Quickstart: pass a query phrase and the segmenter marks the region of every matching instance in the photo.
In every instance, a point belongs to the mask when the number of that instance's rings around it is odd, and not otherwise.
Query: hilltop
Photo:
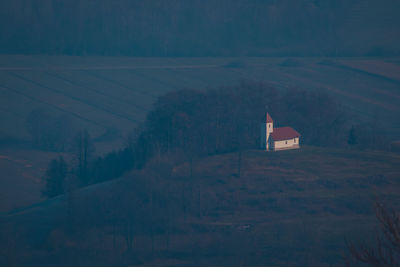
[[[342,265],[342,255],[346,252],[345,239],[358,240],[368,240],[376,226],[372,205],[377,198],[396,204],[400,203],[399,193],[400,155],[380,152],[362,152],[347,150],[305,147],[294,151],[268,152],[253,150],[243,152],[240,178],[237,173],[238,153],[232,153],[195,159],[193,166],[193,174],[191,178],[189,163],[181,163],[171,168],[166,158],[152,161],[144,171],[131,173],[120,179],[79,190],[73,197],[63,196],[49,200],[35,206],[5,214],[1,217],[2,229],[8,229],[8,234],[3,237],[16,237],[15,246],[6,248],[17,258],[8,259],[21,263],[38,262],[69,265],[70,260],[61,255],[75,254],[79,264],[88,264],[94,260],[105,265],[116,259],[121,260],[117,264],[141,264],[145,266],[161,263],[177,266],[196,265],[203,263],[228,266],[235,262],[241,262],[255,266],[260,265],[279,266],[285,264],[300,265]],[[131,252],[127,251],[126,232],[131,216],[135,225],[132,235],[134,242]],[[71,217],[79,226],[79,234],[69,235],[66,226],[71,223]],[[127,218],[116,225],[118,231],[112,230],[113,218]],[[28,257],[24,252],[22,243],[36,251]],[[11,230],[5,226],[14,225]],[[88,253],[94,256],[87,258]]]
[[[5,172],[0,187],[4,190],[2,211],[38,202],[40,198],[40,190],[43,185],[42,177],[49,161],[58,155],[57,152],[36,151],[29,145],[30,137],[27,131],[26,119],[33,110],[40,109],[50,114],[68,117],[71,123],[72,132],[84,128],[88,130],[94,139],[97,154],[101,155],[121,147],[131,132],[142,123],[158,98],[168,92],[186,88],[202,90],[238,84],[242,81],[250,81],[266,83],[281,91],[299,88],[306,90],[326,92],[341,104],[344,110],[348,113],[352,123],[369,123],[387,135],[390,141],[400,139],[400,130],[398,122],[400,97],[398,88],[400,81],[398,75],[400,68],[398,58],[247,58],[152,58],[106,57],[30,56],[3,56],[0,61],[0,122],[2,126],[0,130],[0,164]],[[23,199],[14,197],[23,195]]]

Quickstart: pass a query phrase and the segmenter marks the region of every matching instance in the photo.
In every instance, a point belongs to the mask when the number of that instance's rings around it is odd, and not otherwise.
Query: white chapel
[[[268,112],[264,119],[261,125],[261,148],[268,151],[269,150],[275,151],[280,150],[292,149],[296,149],[300,148],[299,141],[300,143],[300,135],[297,131],[290,127],[284,127],[274,128],[274,124],[272,119]]]

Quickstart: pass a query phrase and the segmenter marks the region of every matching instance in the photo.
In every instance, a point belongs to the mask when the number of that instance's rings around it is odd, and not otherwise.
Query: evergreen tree
[[[64,188],[64,184],[68,169],[68,168],[67,164],[62,156],[60,156],[60,157],[51,161],[46,171],[45,175],[46,183],[45,187],[42,192],[42,195],[47,197],[50,198],[64,193],[65,189]]]
[[[356,131],[354,126],[353,125],[349,132],[348,139],[347,143],[352,146],[357,144],[358,143],[357,140]]]

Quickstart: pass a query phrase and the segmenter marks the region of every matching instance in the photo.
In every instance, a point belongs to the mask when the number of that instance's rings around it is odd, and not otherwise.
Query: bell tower
[[[269,113],[266,113],[264,120],[261,125],[261,140],[260,144],[261,148],[265,150],[269,150],[270,148],[269,140],[270,136],[270,135],[273,131],[273,121]]]
[[[266,150],[269,150],[270,148],[270,135],[273,131],[273,121],[268,112],[266,115]]]

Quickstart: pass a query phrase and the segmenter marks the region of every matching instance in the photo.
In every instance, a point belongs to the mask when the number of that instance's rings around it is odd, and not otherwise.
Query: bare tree
[[[375,204],[375,208],[376,218],[378,219],[382,232],[377,239],[376,244],[372,245],[359,245],[351,244],[349,245],[350,255],[347,259],[347,266],[355,266],[359,263],[370,266],[383,267],[383,266],[388,267],[400,266],[400,213],[391,209],[386,208],[382,203],[377,201]]]
[[[88,170],[89,162],[91,158],[94,151],[94,147],[93,142],[89,133],[88,133],[86,129],[77,133],[74,140],[74,146],[75,154],[77,162],[77,175],[82,185],[84,186],[89,184],[89,174]]]

